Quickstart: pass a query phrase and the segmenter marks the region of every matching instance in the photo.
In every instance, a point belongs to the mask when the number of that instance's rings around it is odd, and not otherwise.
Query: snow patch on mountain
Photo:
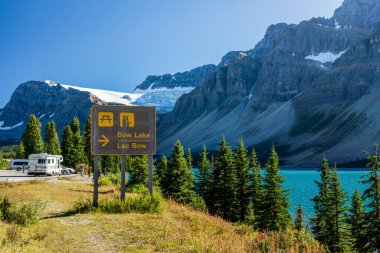
[[[156,106],[157,112],[167,112],[171,111],[174,107],[175,103],[180,96],[193,90],[195,87],[186,87],[164,88],[157,88],[153,89],[154,82],[148,89],[144,90],[137,89],[132,93],[127,93],[104,90],[99,89],[87,88],[63,84],[60,84],[63,88],[68,89],[73,89],[88,92],[102,100],[107,103],[111,103],[127,105],[137,105],[152,106]],[[50,80],[46,80],[45,83],[52,87],[59,84]]]
[[[309,55],[304,58],[307,60],[311,60],[318,61],[322,63],[332,62],[330,63],[332,63],[343,55],[346,51],[345,49],[344,51],[342,51],[337,54],[331,53],[333,52],[324,52],[320,53],[317,55]]]
[[[24,121],[21,122],[13,126],[7,127],[1,127],[4,125],[4,121],[1,121],[0,124],[0,130],[11,130],[20,126],[23,125]]]

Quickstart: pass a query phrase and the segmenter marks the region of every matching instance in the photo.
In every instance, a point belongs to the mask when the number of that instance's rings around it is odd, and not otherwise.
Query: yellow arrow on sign
[[[109,142],[109,139],[104,135],[102,135],[102,138],[104,139],[98,140],[98,142],[103,143],[102,146],[102,147],[106,146]]]

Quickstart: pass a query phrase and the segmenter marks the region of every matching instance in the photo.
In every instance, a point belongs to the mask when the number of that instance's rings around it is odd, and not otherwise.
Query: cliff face
[[[215,70],[216,66],[212,64],[208,64],[210,65],[206,65],[199,67],[195,68],[189,71],[184,72],[180,72],[173,74],[166,74],[161,76],[151,75],[146,78],[142,83],[135,88],[135,90],[141,90],[154,89],[167,88],[171,89],[181,87],[196,87],[203,83],[206,77],[210,74]]]
[[[346,0],[330,19],[314,18],[296,25],[278,24],[269,27],[265,36],[253,49],[246,52],[230,52],[223,58],[216,71],[200,86],[193,91],[181,97],[172,112],[162,115],[158,124],[159,142],[159,151],[166,152],[176,139],[181,139],[185,145],[197,150],[203,142],[212,149],[216,148],[220,135],[225,135],[232,145],[236,145],[238,138],[243,137],[248,145],[267,147],[269,143],[275,143],[280,147],[282,155],[289,165],[316,165],[323,153],[327,153],[338,162],[345,162],[361,157],[363,149],[370,149],[372,144],[376,141],[374,132],[367,132],[364,136],[359,130],[366,124],[370,124],[370,128],[380,127],[374,119],[369,123],[365,97],[376,96],[380,78],[379,74],[380,64],[378,57],[378,32],[375,28],[380,19],[380,6],[377,1],[367,0]],[[360,147],[354,145],[348,140],[354,136],[361,136],[363,140]],[[360,101],[362,107],[355,106]],[[339,151],[339,146],[344,152]]]

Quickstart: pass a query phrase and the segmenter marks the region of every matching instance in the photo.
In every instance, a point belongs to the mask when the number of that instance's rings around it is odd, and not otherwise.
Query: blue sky
[[[71,0],[0,0],[0,108],[6,104],[15,88],[21,83],[30,80],[41,80],[50,79],[58,82],[81,86],[130,92],[150,74],[162,74],[188,70],[201,65],[211,63],[217,64],[223,55],[229,51],[251,49],[263,36],[267,27],[271,24],[280,22],[295,23],[317,16],[330,17],[343,0],[191,0],[186,1],[172,0],[89,0],[85,1]]]

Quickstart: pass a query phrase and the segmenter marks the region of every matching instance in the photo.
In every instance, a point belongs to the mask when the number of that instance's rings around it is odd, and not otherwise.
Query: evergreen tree
[[[148,156],[137,156],[132,159],[131,164],[131,165],[128,172],[130,177],[129,182],[130,185],[136,185],[141,184],[147,186],[148,186],[148,172],[149,168],[148,163]]]
[[[347,199],[347,195],[340,186],[340,182],[337,171],[335,166],[333,170],[331,175],[331,179],[329,183],[330,194],[329,198],[330,212],[326,221],[329,234],[329,239],[327,243],[328,248],[332,252],[346,252],[348,248],[347,228],[346,219],[346,213],[348,209],[346,205]]]
[[[192,169],[190,169],[184,156],[184,151],[182,146],[179,140],[177,140],[174,147],[171,157],[168,163],[168,169],[165,175],[167,182],[167,184],[163,190],[166,195],[173,198],[177,201],[181,203],[187,203],[191,202],[195,194],[194,189],[194,177]]]
[[[189,147],[187,150],[186,159],[187,165],[189,169],[190,170],[192,171],[193,170],[192,159],[191,149]]]
[[[59,140],[58,135],[56,130],[56,126],[54,121],[50,121],[47,125],[45,132],[45,152],[49,154],[56,155],[62,154],[61,153],[60,143]]]
[[[118,157],[116,156],[109,155],[105,156],[102,156],[101,159],[101,167],[103,171],[111,172],[112,173],[116,173],[120,172],[120,161]]]
[[[365,180],[361,181],[369,187],[363,192],[363,198],[366,204],[365,205],[367,212],[366,211],[367,231],[367,237],[369,240],[368,249],[373,252],[380,252],[380,158],[378,154],[378,145],[375,145],[374,155],[367,154],[367,158],[369,162],[368,167],[370,168],[370,172],[365,176]]]
[[[85,124],[83,136],[84,151],[85,155],[85,162],[92,166],[94,165],[94,162],[93,157],[91,153],[91,117],[88,117]]]
[[[209,161],[207,157],[207,150],[205,145],[203,145],[202,152],[200,153],[201,159],[198,164],[199,172],[199,176],[198,180],[196,184],[196,192],[204,199],[207,204],[208,200],[208,199],[206,195],[208,190],[209,189],[207,189],[210,177],[210,170],[211,166]]]
[[[167,177],[166,177],[168,174],[168,161],[166,156],[162,156],[160,160],[158,160],[157,165],[157,174],[160,188],[164,193],[166,189],[166,187],[168,184]]]
[[[282,189],[282,185],[285,181],[284,177],[280,175],[279,166],[279,159],[274,147],[272,145],[271,153],[268,160],[266,164],[266,173],[264,178],[263,195],[263,214],[265,214],[265,219],[263,223],[263,229],[270,231],[280,231],[284,230],[288,227],[291,226],[292,222],[288,211],[289,203],[288,191]]]
[[[80,128],[80,123],[78,118],[74,116],[74,118],[70,125],[73,135],[72,141],[73,145],[72,154],[73,161],[75,166],[85,162],[85,157],[83,139],[81,135]]]
[[[25,155],[25,151],[24,146],[22,141],[21,141],[17,149],[17,151],[15,157],[17,159],[23,159],[28,158]]]
[[[304,228],[303,219],[303,210],[301,205],[300,204],[297,206],[297,210],[295,224],[295,228],[299,231],[300,231]]]
[[[75,162],[72,156],[73,152],[73,134],[70,126],[66,126],[64,129],[62,136],[62,140],[61,147],[62,148],[63,164],[64,164],[69,167],[75,168]]]
[[[40,153],[44,151],[44,144],[41,135],[41,124],[40,122],[34,114],[29,115],[29,121],[26,127],[22,137],[22,141],[24,146],[25,153],[25,157],[27,157],[31,154],[33,154]]]
[[[216,161],[215,168],[213,171],[212,180],[213,194],[215,214],[220,216],[227,220],[232,221],[237,221],[239,217],[237,211],[238,204],[237,199],[237,181],[234,164],[233,157],[233,153],[231,149],[228,145],[225,137],[222,137],[221,141],[219,145],[219,155]]]
[[[318,170],[320,173],[320,182],[316,181],[315,182],[318,188],[318,193],[312,200],[314,203],[315,216],[311,219],[312,229],[314,235],[317,240],[324,244],[327,244],[329,237],[329,232],[327,227],[327,223],[329,218],[330,213],[329,206],[330,208],[329,201],[330,191],[329,187],[330,179],[330,170],[328,162],[326,158],[327,157],[323,157],[321,166]]]
[[[253,147],[250,162],[250,170],[249,174],[250,178],[250,188],[249,193],[251,201],[252,202],[255,215],[256,219],[256,228],[261,229],[263,228],[262,224],[264,219],[265,219],[264,214],[262,214],[262,207],[263,191],[261,171],[261,166],[258,159],[255,149]]]
[[[239,216],[240,221],[244,221],[245,219],[244,217],[247,211],[248,204],[250,203],[249,198],[249,177],[248,173],[249,169],[248,170],[249,164],[248,152],[245,147],[244,142],[241,137],[238,144],[238,148],[235,153],[235,159],[234,159],[237,176],[237,182],[238,180],[237,189],[237,196]]]
[[[248,225],[254,227],[252,228],[256,229],[256,219],[254,210],[253,205],[251,201],[250,200],[246,209],[246,213],[244,217],[244,223]]]
[[[365,212],[363,207],[363,203],[362,199],[358,190],[355,191],[352,197],[351,207],[348,222],[351,232],[351,236],[353,240],[352,247],[355,251],[361,253],[368,252],[367,247],[368,238],[366,237],[365,218]]]

